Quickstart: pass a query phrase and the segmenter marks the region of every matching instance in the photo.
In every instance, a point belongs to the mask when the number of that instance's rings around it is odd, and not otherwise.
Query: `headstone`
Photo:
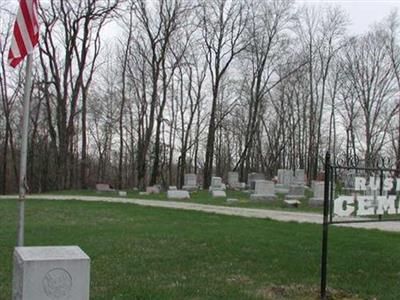
[[[142,196],[147,196],[151,194],[147,192],[146,192],[139,192],[139,195]]]
[[[290,207],[296,207],[296,208],[300,206],[301,202],[298,200],[284,200],[285,206]]]
[[[14,251],[13,296],[13,300],[56,300],[60,299],[89,300],[90,274],[90,259],[78,246],[59,246],[57,247],[16,247]]]
[[[250,189],[253,190],[255,189],[255,181],[258,180],[265,180],[265,178],[264,174],[260,173],[252,173],[248,174],[248,184]]]
[[[192,173],[190,173],[184,175],[184,186],[181,188],[184,190],[190,191],[194,191],[198,189],[197,180],[197,175]]]
[[[304,169],[296,169],[295,171],[294,184],[297,185],[305,185],[305,173]]]
[[[97,183],[96,186],[96,191],[99,192],[114,192],[115,190],[116,189],[112,189],[111,186],[107,183]]]
[[[220,177],[212,177],[211,180],[211,184],[209,188],[210,193],[211,191],[220,190],[220,191],[223,190],[222,178]]]
[[[274,183],[272,181],[262,180],[255,180],[255,190],[254,194],[250,195],[250,199],[252,200],[259,201],[271,201],[276,200]]]
[[[283,184],[284,180],[284,178],[286,170],[284,169],[278,169],[277,176],[278,180],[278,184]]]
[[[126,197],[127,196],[127,192],[125,191],[118,191],[118,195],[122,197]]]
[[[146,187],[146,192],[149,194],[159,194],[160,192],[160,186],[156,185],[152,186],[150,186]]]
[[[281,193],[285,194],[289,193],[289,189],[290,185],[292,185],[294,181],[293,172],[292,170],[283,169],[279,169],[278,172],[278,182],[275,187],[276,189],[276,193]]]
[[[237,172],[228,172],[228,183],[230,188],[234,189],[239,188],[239,183],[240,185],[239,178],[239,173]]]
[[[169,186],[169,190],[177,190],[177,187],[175,186]]]
[[[212,197],[215,198],[219,198],[223,197],[226,198],[226,194],[225,191],[221,190],[212,190],[211,193],[212,193]]]
[[[284,169],[279,169],[278,172],[278,184],[280,184],[288,188],[294,181],[293,172],[292,170]]]
[[[287,199],[299,199],[304,197],[304,185],[298,184],[300,185],[291,185],[289,188],[289,192],[286,196]]]
[[[312,184],[313,194],[314,194],[312,198],[309,199],[309,205],[312,206],[323,206],[324,202],[324,186],[325,186],[324,182],[317,181],[313,181]]]
[[[227,203],[231,204],[239,202],[239,200],[235,198],[227,198]]]
[[[168,190],[167,193],[167,199],[179,199],[177,200],[186,199],[190,199],[190,195],[188,191],[184,190]]]

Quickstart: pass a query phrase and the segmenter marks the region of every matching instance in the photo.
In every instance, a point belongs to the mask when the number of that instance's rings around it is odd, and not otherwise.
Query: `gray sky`
[[[297,0],[296,2],[301,5],[302,4],[322,6],[327,4],[334,5],[339,5],[346,11],[350,18],[350,22],[352,23],[349,27],[349,33],[353,34],[357,34],[362,33],[368,30],[369,26],[381,20],[387,16],[393,8],[397,8],[400,14],[400,0],[379,0],[381,1],[373,0],[375,1],[367,0],[335,0],[337,1],[329,0]]]

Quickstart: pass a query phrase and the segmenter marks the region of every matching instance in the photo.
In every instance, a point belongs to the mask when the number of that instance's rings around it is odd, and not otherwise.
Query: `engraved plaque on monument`
[[[248,183],[251,190],[254,190],[255,188],[255,181],[258,180],[265,180],[265,178],[264,174],[260,173],[253,173],[255,172],[248,174]]]
[[[60,246],[56,247],[16,247],[14,251],[13,292],[13,300],[61,300],[65,299],[84,300],[89,300],[90,274],[90,259],[78,246]]]
[[[197,182],[197,175],[192,173],[189,173],[184,175],[184,185],[182,188],[183,190],[190,191],[194,191],[198,189]]]
[[[228,172],[228,183],[230,188],[238,188],[240,183],[239,180],[239,173],[237,172]]]
[[[262,180],[255,180],[255,193],[250,196],[251,201],[252,200],[261,201],[271,201],[276,200],[274,183],[272,181]]]
[[[217,177],[213,176],[211,179],[211,184],[209,188],[209,191],[224,190],[223,183],[222,184],[222,179],[221,177]]]
[[[312,187],[314,196],[313,197],[309,199],[309,205],[312,206],[323,206],[324,202],[324,189],[325,185],[324,182],[317,181],[313,181],[312,183]]]
[[[304,185],[305,183],[305,170],[303,169],[296,169],[295,172],[294,184],[300,185]]]
[[[289,188],[291,184],[292,184],[294,180],[293,171],[291,170],[283,169],[279,169],[278,172],[278,183],[277,183],[275,188],[277,193],[282,193],[286,194],[289,192]]]

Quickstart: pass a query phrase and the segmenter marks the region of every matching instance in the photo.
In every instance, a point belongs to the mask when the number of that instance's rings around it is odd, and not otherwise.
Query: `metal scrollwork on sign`
[[[370,163],[367,163],[366,160],[362,159],[357,155],[348,155],[345,153],[340,153],[334,160],[334,166],[341,168],[365,168],[384,169],[388,169],[393,167],[393,162],[390,157],[378,155],[371,159]]]
[[[389,157],[377,156],[373,163],[373,167],[376,168],[383,168],[383,169],[387,168],[391,168],[392,166],[392,161]]]
[[[334,161],[335,166],[344,168],[345,167],[351,168],[355,168],[359,167],[360,163],[360,160],[358,156],[356,155],[347,155],[346,153],[342,153],[338,155],[337,156]]]

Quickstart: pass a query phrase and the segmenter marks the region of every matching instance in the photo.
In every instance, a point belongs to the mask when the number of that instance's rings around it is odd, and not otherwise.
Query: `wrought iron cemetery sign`
[[[400,190],[400,178],[396,178],[397,171],[391,168],[391,162],[387,159],[379,158],[367,165],[361,161],[356,157],[349,159],[343,156],[335,159],[331,163],[330,153],[328,152],[325,158],[325,176],[323,218],[322,253],[321,258],[321,284],[320,295],[322,299],[326,299],[327,267],[328,239],[328,231],[329,225],[347,223],[379,222],[390,221],[400,221],[400,219],[389,215],[395,215],[400,214],[399,200],[397,194]]]

